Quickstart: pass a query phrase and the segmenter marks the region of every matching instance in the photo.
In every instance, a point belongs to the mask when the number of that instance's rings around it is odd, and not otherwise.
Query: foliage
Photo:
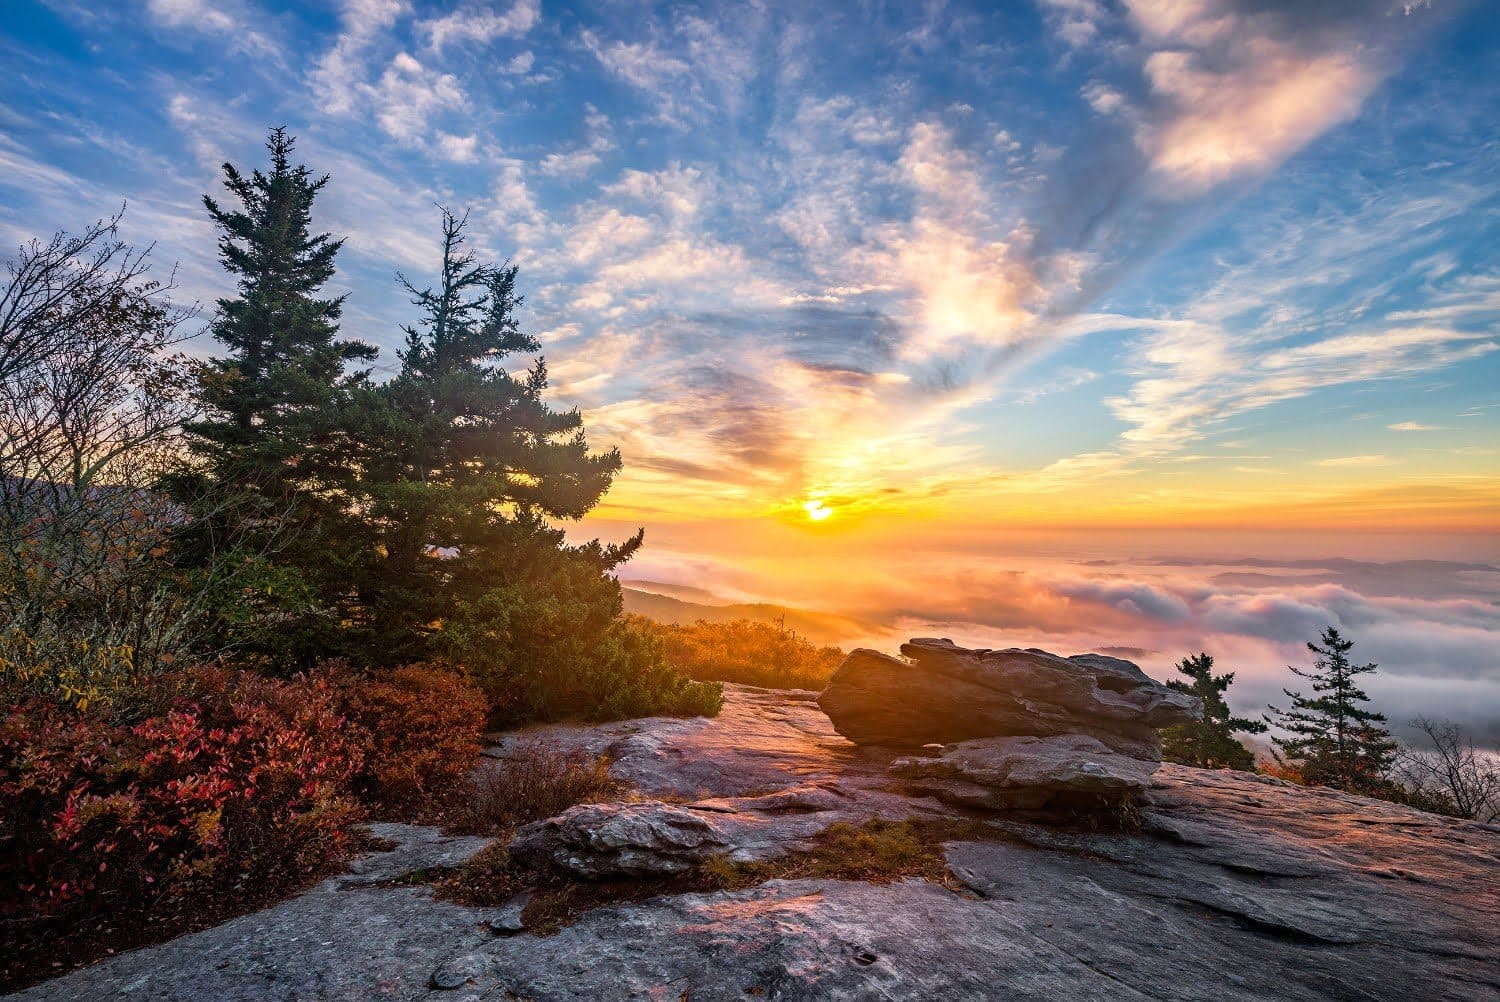
[[[525,515],[496,534],[485,553],[456,567],[455,603],[432,638],[434,653],[463,669],[489,698],[492,724],[507,726],[538,720],[576,719],[601,720],[644,716],[717,714],[722,702],[720,686],[687,679],[663,659],[659,640],[622,618],[619,585],[605,570],[611,558],[595,544],[572,548],[561,544],[562,533]]]
[[[344,664],[325,666],[324,671],[340,685],[340,708],[351,724],[367,735],[362,771],[356,776],[356,788],[367,802],[378,806],[380,811],[405,818],[435,808],[464,783],[481,748],[488,705],[482,693],[460,673],[435,665],[408,665],[365,676],[353,675]]]
[[[659,640],[624,622],[614,569],[641,546],[641,533],[620,545],[570,545],[549,519],[579,519],[599,501],[621,465],[617,451],[589,452],[579,413],[549,408],[542,360],[514,376],[501,363],[539,347],[517,324],[516,268],[482,264],[463,248],[463,221],[445,212],[441,282],[436,292],[405,283],[423,317],[408,329],[400,373],[383,387],[347,367],[375,351],[338,337],[343,298],[323,296],[341,242],[312,229],[312,204],[328,180],[292,163],[292,139],[273,130],[267,171],[223,168],[232,206],[204,198],[237,294],[219,300],[211,329],[228,357],[196,365],[174,351],[188,318],[146,274],[148,257],[117,240],[114,220],[23,247],[0,288],[0,734],[0,917],[6,925],[6,978],[35,975],[52,949],[64,960],[137,943],[249,905],[318,874],[351,850],[350,822],[368,812],[430,811],[467,779],[488,713],[501,720],[718,712],[720,688],[684,677],[664,661]],[[595,762],[541,776],[509,813],[606,788],[607,770]],[[305,671],[341,652],[358,664]]]
[[[1472,740],[1455,723],[1420,717],[1411,723],[1426,739],[1425,747],[1402,748],[1397,755],[1393,776],[1405,794],[1404,802],[1431,812],[1492,824],[1500,820],[1500,758],[1477,748]]]
[[[15,967],[4,976],[19,976],[45,960],[58,944],[85,958],[108,944],[128,944],[190,928],[206,917],[225,916],[278,890],[298,887],[346,857],[355,845],[350,825],[371,813],[432,811],[461,784],[474,764],[483,722],[484,700],[461,675],[429,666],[408,666],[367,678],[338,663],[287,681],[220,667],[196,667],[136,692],[134,721],[37,697],[6,700],[0,736],[0,918],[14,933]]]
[[[722,622],[699,621],[689,626],[657,623],[640,617],[631,617],[637,627],[658,637],[663,643],[666,660],[692,678],[748,684],[772,688],[822,689],[843,659],[844,652],[836,647],[815,645],[782,626],[744,619]]]
[[[376,356],[373,347],[336,338],[344,298],[320,298],[319,291],[334,276],[334,260],[343,242],[311,231],[312,202],[330,179],[291,162],[295,141],[281,128],[268,136],[269,169],[245,175],[231,164],[224,164],[225,186],[237,205],[224,207],[207,195],[203,202],[219,231],[219,256],[224,269],[237,279],[237,296],[219,299],[211,331],[229,353],[200,367],[196,394],[207,414],[186,426],[198,466],[179,470],[171,480],[174,495],[198,515],[194,531],[181,533],[184,560],[201,563],[217,535],[232,529],[251,532],[267,546],[274,540],[283,577],[273,595],[281,627],[247,640],[272,655],[263,664],[306,666],[326,654],[358,540],[344,515],[353,469],[343,413],[350,390],[364,377],[344,373],[348,363]],[[238,488],[243,502],[232,518],[215,518],[201,510],[216,488]]]
[[[1347,656],[1354,645],[1330,625],[1321,636],[1322,644],[1308,643],[1308,649],[1317,656],[1312,670],[1289,668],[1294,674],[1310,680],[1313,692],[1310,697],[1284,689],[1292,704],[1284,711],[1273,706],[1268,721],[1289,732],[1287,737],[1273,737],[1277,758],[1293,760],[1304,779],[1309,783],[1376,795],[1390,786],[1388,775],[1397,747],[1384,726],[1385,715],[1365,708],[1370,698],[1356,683],[1357,676],[1375,672],[1376,664],[1354,665]]]
[[[1264,723],[1233,716],[1223,696],[1234,679],[1234,673],[1213,675],[1213,659],[1207,652],[1181,659],[1176,669],[1191,681],[1170,680],[1166,683],[1170,688],[1199,698],[1203,706],[1203,718],[1198,722],[1167,728],[1162,731],[1164,760],[1206,768],[1228,768],[1248,771],[1254,768],[1254,754],[1234,737],[1235,732],[1262,733],[1268,729]]]
[[[129,724],[35,697],[9,706],[0,729],[0,797],[7,807],[0,819],[0,915],[15,934],[12,959],[18,973],[42,951],[77,944],[111,927],[126,942],[153,924],[190,924],[193,914],[261,893],[262,886],[296,886],[348,854],[348,825],[359,813],[348,783],[361,764],[361,738],[346,731],[333,689],[322,680],[276,681],[224,670],[204,669],[181,680],[188,694],[169,699],[163,712]]]
[[[107,699],[179,664],[221,653],[209,639],[215,623],[244,614],[266,562],[235,533],[219,535],[192,568],[171,559],[176,538],[194,526],[191,517],[155,492],[156,483],[177,464],[181,446],[180,423],[194,413],[178,331],[190,314],[171,306],[166,288],[147,279],[148,257],[116,239],[118,217],[89,226],[76,238],[65,234],[21,248],[0,296],[7,309],[0,321],[0,575],[0,681],[83,705]],[[204,495],[204,511],[226,504],[222,491]]]
[[[722,701],[720,686],[687,679],[665,661],[657,638],[620,618],[621,600],[618,583],[604,572],[612,558],[595,545],[567,549],[549,538],[556,530],[520,524],[516,544],[507,551],[491,550],[485,562],[476,564],[494,584],[471,600],[461,600],[439,637],[445,655],[465,668],[489,695],[497,723],[570,718],[601,720],[661,714],[676,715],[717,714]]]
[[[589,755],[581,750],[561,751],[534,740],[512,744],[503,760],[484,763],[455,799],[454,828],[473,834],[500,834],[529,822],[552,817],[577,804],[602,802],[623,793],[622,784],[611,776],[609,758]]]
[[[543,359],[515,375],[502,366],[512,355],[538,351],[538,341],[520,330],[515,314],[522,301],[516,291],[516,266],[483,264],[465,246],[465,220],[443,211],[440,281],[435,291],[401,279],[422,317],[404,330],[407,339],[397,376],[362,397],[360,508],[374,553],[358,580],[364,656],[402,660],[426,656],[434,633],[460,602],[476,600],[491,584],[476,568],[503,566],[496,553],[519,554],[535,564],[561,544],[562,534],[547,530],[543,517],[577,519],[591,509],[607,489],[620,466],[619,452],[589,453],[578,411],[555,412],[542,398],[548,382]],[[640,544],[639,535],[623,547],[593,548],[602,571],[628,558]]]

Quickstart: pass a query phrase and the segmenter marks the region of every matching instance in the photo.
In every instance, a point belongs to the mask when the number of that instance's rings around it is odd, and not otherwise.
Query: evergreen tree
[[[545,402],[546,368],[541,358],[516,374],[503,367],[507,358],[536,354],[540,346],[517,323],[516,266],[483,264],[465,245],[465,220],[443,209],[441,274],[434,289],[400,278],[421,318],[405,330],[400,371],[388,384],[364,391],[360,492],[370,558],[358,577],[359,603],[351,652],[363,660],[388,663],[442,657],[463,667],[486,688],[499,721],[579,716],[597,719],[655,713],[715,713],[720,688],[687,679],[666,664],[659,642],[623,621],[621,591],[611,572],[642,545],[641,531],[621,546],[569,545],[548,519],[578,520],[598,502],[621,467],[618,451],[590,453],[578,411],[555,411]]]
[[[226,209],[208,195],[202,201],[220,231],[219,250],[223,268],[238,279],[238,296],[220,299],[211,332],[228,350],[228,357],[211,362],[205,375],[202,396],[213,416],[191,428],[218,475],[242,477],[264,492],[294,490],[328,474],[341,475],[344,469],[323,440],[337,427],[331,415],[349,378],[344,371],[349,362],[375,358],[372,346],[337,338],[344,297],[322,298],[317,294],[335,273],[334,260],[344,241],[312,232],[311,215],[314,199],[330,180],[327,174],[316,178],[306,166],[291,164],[295,140],[280,127],[269,134],[270,170],[245,176],[233,164],[224,163],[225,185],[240,206]]]
[[[1307,782],[1371,794],[1379,793],[1389,786],[1387,775],[1398,747],[1385,728],[1385,715],[1365,708],[1370,697],[1356,685],[1357,676],[1377,671],[1376,664],[1354,665],[1347,655],[1354,645],[1330,625],[1321,636],[1322,646],[1308,642],[1308,648],[1316,657],[1312,670],[1289,667],[1294,674],[1310,680],[1313,696],[1284,690],[1292,705],[1285,711],[1272,706],[1269,721],[1287,731],[1289,736],[1272,738],[1279,759],[1295,761]]]
[[[372,657],[425,657],[427,639],[460,599],[475,597],[475,589],[502,583],[493,578],[507,568],[494,566],[496,554],[527,550],[548,518],[577,519],[593,508],[622,464],[617,450],[590,454],[578,411],[553,411],[542,398],[548,380],[542,358],[517,375],[502,366],[507,357],[537,353],[540,344],[517,323],[516,266],[483,264],[465,245],[465,220],[444,209],[442,223],[442,258],[437,288],[420,287],[399,277],[422,316],[406,328],[401,370],[389,383],[365,394],[363,506],[377,554],[362,582],[363,619]],[[631,555],[642,542],[639,534],[621,547],[597,547],[596,578]],[[557,554],[561,535],[538,552]]]
[[[197,391],[206,416],[187,427],[199,465],[194,474],[174,478],[174,492],[192,507],[214,485],[239,487],[244,502],[234,507],[234,520],[261,529],[260,548],[276,554],[280,573],[266,585],[280,603],[302,607],[301,621],[321,635],[306,638],[288,622],[281,631],[282,651],[304,659],[315,656],[338,617],[335,609],[346,589],[344,567],[350,537],[341,523],[352,472],[341,410],[349,392],[365,375],[345,373],[348,363],[376,356],[372,346],[337,338],[344,297],[321,296],[343,241],[312,231],[313,200],[330,180],[292,162],[294,139],[278,127],[268,136],[269,169],[245,175],[229,162],[224,165],[225,186],[237,204],[224,206],[208,195],[203,203],[218,229],[220,262],[237,280],[237,295],[219,299],[211,330],[228,354],[203,366]],[[187,541],[188,560],[198,560],[228,531],[221,517],[201,520],[196,537]]]
[[[1170,761],[1206,768],[1229,768],[1249,771],[1254,768],[1254,754],[1234,736],[1235,732],[1260,733],[1268,729],[1264,723],[1233,716],[1223,696],[1234,679],[1234,672],[1214,676],[1212,655],[1205,653],[1183,658],[1176,667],[1190,682],[1171,680],[1166,683],[1170,688],[1198,697],[1203,704],[1203,718],[1197,722],[1165,729],[1162,733],[1164,758]]]

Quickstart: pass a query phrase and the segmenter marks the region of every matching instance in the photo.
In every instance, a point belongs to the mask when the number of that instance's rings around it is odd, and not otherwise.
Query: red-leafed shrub
[[[322,678],[281,681],[222,670],[198,670],[183,678],[186,691],[165,712],[129,724],[37,699],[8,706],[0,730],[0,911],[10,941],[0,982],[25,978],[43,962],[90,954],[89,942],[113,940],[120,945],[197,925],[263,899],[267,888],[299,885],[347,855],[351,846],[349,824],[360,812],[350,786],[363,761],[363,736],[346,728],[335,688]]]
[[[376,811],[405,816],[430,810],[465,779],[479,752],[489,707],[484,695],[467,679],[453,670],[431,665],[409,665],[362,678],[351,678],[339,670],[345,715],[368,734],[364,768],[360,776],[359,791]]]

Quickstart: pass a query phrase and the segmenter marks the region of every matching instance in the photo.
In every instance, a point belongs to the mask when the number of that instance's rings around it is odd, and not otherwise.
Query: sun
[[[809,519],[816,522],[820,522],[829,518],[833,513],[833,509],[820,499],[815,499],[804,503],[803,507]]]

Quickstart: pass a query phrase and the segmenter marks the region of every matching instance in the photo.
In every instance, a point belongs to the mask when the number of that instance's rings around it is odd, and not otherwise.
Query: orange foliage
[[[361,786],[366,798],[384,812],[408,813],[430,808],[461,783],[474,763],[480,749],[489,706],[483,694],[461,674],[445,668],[423,664],[400,667],[365,678],[345,679],[343,709],[352,722],[368,733]]]
[[[633,622],[662,639],[667,660],[690,677],[701,681],[728,681],[773,688],[821,689],[841,662],[844,654],[839,648],[818,646],[790,631],[776,625],[744,619],[725,622],[700,621],[688,626],[663,624],[633,616]]]
[[[1301,785],[1309,785],[1307,780],[1300,769],[1295,764],[1288,762],[1278,762],[1273,760],[1258,762],[1256,770],[1260,774]]]
[[[307,676],[282,681],[228,668],[195,668],[165,681],[158,691],[137,693],[135,720],[122,720],[49,700],[0,697],[0,919],[8,942],[0,955],[0,987],[55,972],[55,963],[98,957],[106,948],[133,946],[225,918],[304,884],[346,859],[357,843],[351,825],[372,810],[421,812],[463,779],[477,757],[487,705],[473,685],[452,671],[419,665],[363,677],[336,663]]]

